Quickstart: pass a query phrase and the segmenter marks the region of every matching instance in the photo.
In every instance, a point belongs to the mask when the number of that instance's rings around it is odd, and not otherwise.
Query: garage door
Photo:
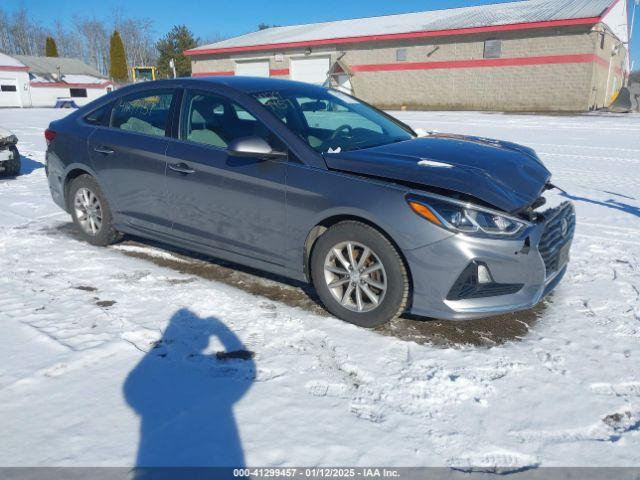
[[[270,75],[269,61],[252,61],[248,62],[236,62],[236,75],[239,76],[264,77],[269,77]]]
[[[330,68],[330,57],[306,57],[306,58],[291,59],[291,78],[294,80],[320,85],[324,84],[327,79],[328,72]]]
[[[13,79],[6,79],[0,78],[0,107],[21,107],[20,94],[17,81]]]

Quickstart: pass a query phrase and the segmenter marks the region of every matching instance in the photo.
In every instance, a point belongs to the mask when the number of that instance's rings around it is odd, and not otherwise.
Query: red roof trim
[[[407,63],[403,62],[387,64],[351,65],[352,72],[360,72],[398,71],[444,69],[471,68],[516,66],[544,65],[555,64],[588,63],[596,62],[608,67],[608,63],[604,60],[594,54],[577,54],[575,55],[562,55],[508,58],[459,60],[449,61],[423,62]]]
[[[429,62],[402,62],[387,64],[376,64],[354,65],[350,67],[353,72],[373,72],[396,71],[426,70],[445,69],[476,68],[545,65],[583,63],[595,63],[605,68],[609,68],[608,61],[594,54],[575,54],[573,55],[563,55],[486,59],[476,59]],[[224,72],[199,72],[192,75],[194,77],[221,76],[234,76],[234,71]],[[289,69],[271,70],[271,75],[289,75]]]
[[[580,25],[593,25],[600,21],[602,17],[590,17],[586,18],[546,21],[490,26],[464,28],[434,31],[425,31],[377,35],[353,37],[347,37],[306,41],[267,44],[233,47],[195,50],[195,49],[185,51],[184,54],[188,56],[195,56],[239,52],[318,46],[338,44],[345,44],[383,41],[458,35],[465,35],[481,33],[543,28]]]
[[[44,88],[48,87],[53,88],[86,88],[90,89],[94,88],[96,89],[105,88],[114,84],[111,82],[107,82],[99,84],[68,83],[62,82],[31,82],[30,85],[37,88]]]
[[[18,66],[0,66],[0,71],[25,71],[23,72],[29,71],[29,67],[25,66],[22,67]]]

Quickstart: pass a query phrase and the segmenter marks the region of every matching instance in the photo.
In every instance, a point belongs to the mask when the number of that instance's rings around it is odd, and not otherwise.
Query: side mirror
[[[275,151],[263,138],[256,136],[250,136],[236,139],[229,143],[227,150],[229,155],[235,157],[249,157],[267,159],[282,159],[287,157],[287,152]]]

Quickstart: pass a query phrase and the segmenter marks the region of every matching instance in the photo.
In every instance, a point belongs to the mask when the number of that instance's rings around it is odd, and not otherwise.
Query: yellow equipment
[[[132,79],[134,83],[156,80],[156,67],[150,66],[138,66],[132,68]]]

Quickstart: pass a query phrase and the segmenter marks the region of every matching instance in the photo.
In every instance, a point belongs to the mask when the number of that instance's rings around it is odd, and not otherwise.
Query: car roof
[[[211,83],[224,85],[230,88],[247,93],[269,90],[306,89],[310,91],[323,89],[323,87],[306,83],[289,80],[272,78],[256,77],[230,76],[222,77],[203,77],[189,78],[190,81],[203,80]]]
[[[243,93],[248,94],[256,92],[273,91],[295,90],[302,93],[309,92],[307,93],[326,91],[324,87],[301,82],[281,79],[254,77],[230,76],[220,77],[216,76],[208,77],[188,77],[139,83],[125,87],[119,91],[132,91],[143,90],[147,88],[172,87],[178,82],[186,86],[190,84],[202,86],[204,84],[219,85]]]

